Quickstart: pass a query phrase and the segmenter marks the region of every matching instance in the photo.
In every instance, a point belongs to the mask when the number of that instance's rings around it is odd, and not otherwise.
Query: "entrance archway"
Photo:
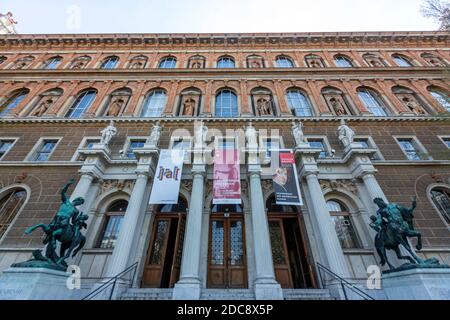
[[[213,205],[211,209],[209,233],[208,252],[208,271],[207,284],[208,288],[247,288],[247,264],[245,234],[245,227],[243,210],[241,205]]]
[[[147,254],[142,281],[142,287],[155,288],[172,288],[179,279],[184,238],[186,219],[187,204],[186,200],[180,197],[178,203],[173,205],[162,205],[157,208],[153,224],[153,230]]]
[[[268,216],[269,231],[271,240],[272,254],[276,279],[283,288],[307,289],[316,287],[315,277],[312,266],[309,248],[307,244],[306,233],[303,221],[299,215],[296,207],[277,205],[273,195],[267,199],[266,205]]]

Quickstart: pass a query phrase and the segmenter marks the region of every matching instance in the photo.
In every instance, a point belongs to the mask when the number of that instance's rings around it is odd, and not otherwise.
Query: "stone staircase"
[[[336,298],[332,297],[328,289],[283,289],[283,292],[284,300],[336,300]]]
[[[121,300],[171,300],[172,298],[173,289],[158,289],[150,288],[152,289],[138,288],[128,289],[121,297]]]
[[[252,290],[248,289],[203,289],[201,295],[200,300],[255,300],[255,296]]]
[[[231,289],[227,290],[223,289],[203,289],[201,295],[200,300],[255,300],[255,296],[253,291],[249,289]],[[119,298],[122,300],[172,300],[173,289],[145,289],[133,288],[128,290]],[[335,298],[331,297],[329,290],[319,289],[283,289],[284,300],[335,300]]]

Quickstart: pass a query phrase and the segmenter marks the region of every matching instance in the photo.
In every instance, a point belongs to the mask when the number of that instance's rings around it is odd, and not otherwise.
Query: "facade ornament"
[[[256,149],[258,148],[257,133],[255,127],[253,126],[251,120],[246,127],[245,129],[245,133],[247,141],[247,147],[250,149]]]
[[[182,186],[185,190],[190,192],[191,190],[192,192],[192,184],[193,186],[192,180],[182,180],[181,182]]]
[[[348,191],[356,195],[358,194],[358,190],[357,188],[356,181],[354,180],[347,180],[340,179],[336,180],[320,180],[320,185],[322,190],[329,189],[336,191],[340,189],[343,189]]]
[[[54,103],[54,99],[50,97],[46,98],[45,98],[31,114],[31,116],[40,117],[46,113]]]
[[[113,137],[117,135],[118,131],[116,127],[115,129],[114,123],[115,122],[111,120],[108,126],[100,132],[101,134],[101,144],[108,146]]]
[[[292,135],[294,136],[295,142],[297,147],[300,146],[307,144],[307,143],[306,139],[304,135],[303,128],[304,126],[302,122],[300,122],[294,121],[292,124]]]
[[[208,131],[209,131],[208,127],[202,122],[200,122],[200,124],[195,127],[194,147],[197,148],[202,148],[205,144],[207,140]]]
[[[345,121],[343,118],[339,127],[337,133],[338,131],[338,137],[342,144],[345,148],[349,147],[354,141],[355,132],[348,126],[347,126]]]
[[[189,97],[184,101],[183,106],[183,116],[192,116],[194,115],[196,102],[193,98]]]
[[[116,189],[120,191],[122,191],[126,189],[128,190],[132,190],[135,182],[134,180],[102,180],[100,184],[99,192],[98,196],[107,192],[111,190]]]
[[[122,97],[118,97],[114,99],[110,103],[106,116],[116,117],[119,116],[120,113],[125,103],[124,99],[120,98]]]
[[[158,121],[153,127],[149,138],[147,140],[147,144],[154,146],[157,146],[159,142],[161,136],[162,130],[162,126],[160,125],[160,121]]]
[[[9,12],[5,14],[0,14],[0,34],[17,34],[17,32],[14,26],[18,23],[17,22],[13,17],[13,13]]]

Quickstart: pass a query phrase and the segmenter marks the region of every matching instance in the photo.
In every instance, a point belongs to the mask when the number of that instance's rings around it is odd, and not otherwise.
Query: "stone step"
[[[173,289],[163,289],[154,288],[150,289],[129,289],[121,296],[121,300],[170,300],[172,299]]]
[[[335,298],[331,296],[329,290],[325,289],[283,289],[283,292],[284,300],[335,300]]]
[[[249,289],[203,289],[201,295],[200,300],[255,300],[255,297],[253,291]]]

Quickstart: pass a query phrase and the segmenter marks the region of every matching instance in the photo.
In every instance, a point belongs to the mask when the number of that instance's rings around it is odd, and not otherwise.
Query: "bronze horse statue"
[[[416,199],[414,199],[411,208],[406,208],[395,203],[387,204],[382,198],[377,198],[373,200],[379,208],[377,212],[377,216],[370,216],[371,221],[370,225],[377,233],[375,240],[375,247],[381,259],[380,265],[384,266],[386,262],[391,270],[396,269],[389,261],[386,254],[387,250],[394,250],[399,260],[407,260],[412,264],[424,264],[423,260],[415,254],[408,241],[409,237],[417,238],[418,242],[416,246],[417,251],[422,249],[421,234],[413,228],[413,212],[416,207]],[[403,256],[399,247],[403,246],[411,256]]]

